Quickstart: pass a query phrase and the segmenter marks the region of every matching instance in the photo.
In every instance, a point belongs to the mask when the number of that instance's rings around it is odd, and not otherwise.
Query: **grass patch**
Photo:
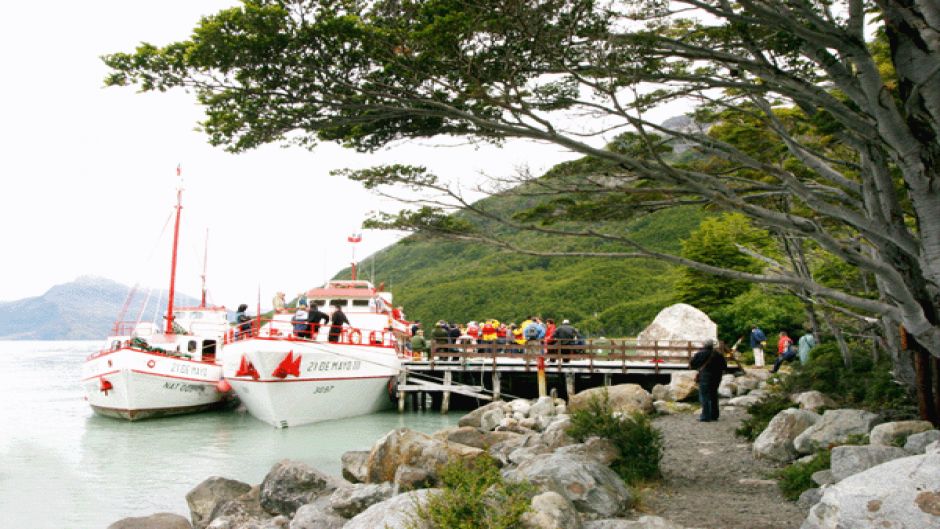
[[[786,395],[779,394],[772,394],[756,403],[751,405],[747,409],[749,416],[742,421],[740,426],[735,430],[735,434],[748,440],[753,442],[767,426],[772,419],[781,411],[795,406]]]
[[[611,409],[608,396],[605,391],[603,398],[592,398],[586,409],[571,412],[571,425],[567,431],[570,436],[581,442],[590,437],[595,436],[609,439],[620,451],[620,457],[611,464],[611,468],[628,484],[632,485],[661,478],[660,466],[663,450],[662,433],[653,426],[650,418],[640,413],[627,416],[616,414]]]
[[[529,483],[512,483],[504,480],[494,459],[485,454],[472,462],[454,461],[444,466],[440,473],[440,483],[441,493],[430,497],[424,504],[416,505],[414,520],[408,524],[409,529],[514,529],[521,526],[521,516],[530,509],[530,500],[536,491],[535,486]]]
[[[796,501],[803,492],[807,490],[818,486],[811,478],[812,474],[818,471],[830,469],[830,458],[831,454],[829,450],[820,450],[813,459],[805,463],[798,462],[790,465],[780,470],[775,474],[778,479],[778,485],[784,497],[791,501]]]

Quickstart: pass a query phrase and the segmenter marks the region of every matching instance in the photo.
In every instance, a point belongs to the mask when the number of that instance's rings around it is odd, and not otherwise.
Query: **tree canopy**
[[[590,158],[542,178],[519,177],[524,191],[540,199],[530,213],[508,217],[467,200],[422,167],[393,166],[348,173],[371,188],[388,184],[418,186],[449,194],[457,206],[489,223],[630,245],[630,252],[587,249],[566,254],[624,257],[652,256],[729,278],[781,285],[799,293],[808,303],[828,303],[883,319],[888,337],[899,322],[927,351],[940,358],[940,5],[934,0],[737,0],[249,0],[200,21],[189,40],[106,56],[110,85],[134,84],[147,91],[189,87],[206,109],[205,130],[211,142],[235,152],[282,140],[307,147],[332,140],[365,152],[408,138],[458,135],[495,143],[513,137],[552,142]],[[874,278],[875,292],[861,292],[817,277],[796,258],[782,261],[750,251],[764,266],[758,271],[727,269],[648,248],[615,231],[597,229],[593,221],[628,218],[677,203],[697,203],[738,212],[793,246],[810,245]],[[478,229],[433,205],[381,219],[378,224],[483,241],[538,255],[557,255],[549,248],[511,245],[496,230]],[[648,117],[665,109],[694,104],[692,127],[668,127]]]

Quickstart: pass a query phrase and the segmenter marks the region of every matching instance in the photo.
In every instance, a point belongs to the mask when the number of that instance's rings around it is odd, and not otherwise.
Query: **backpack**
[[[524,337],[527,339],[533,340],[538,338],[539,330],[537,324],[531,324],[524,329]]]

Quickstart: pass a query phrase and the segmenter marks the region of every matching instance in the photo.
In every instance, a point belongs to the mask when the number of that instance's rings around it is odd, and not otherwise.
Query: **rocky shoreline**
[[[681,401],[695,396],[694,372],[674,373],[669,384],[655,387],[651,393],[632,383],[606,388],[612,409],[625,413],[658,411],[665,419],[675,416],[673,426],[702,439],[666,439],[669,446],[693,447],[698,443],[727,444],[740,466],[758,463],[745,472],[749,477],[735,478],[736,474],[723,477],[737,480],[728,487],[770,491],[750,500],[787,503],[771,514],[741,512],[742,523],[719,521],[722,525],[700,525],[702,519],[680,510],[697,504],[675,496],[679,511],[660,500],[679,490],[680,494],[698,495],[696,491],[683,489],[669,482],[683,477],[671,476],[669,469],[656,502],[642,499],[648,491],[631,490],[609,465],[620,456],[613,443],[593,437],[580,444],[568,434],[569,412],[585,405],[602,387],[576,394],[569,403],[546,396],[534,401],[493,402],[462,416],[457,425],[429,435],[402,428],[388,432],[367,451],[350,451],[342,455],[342,478],[327,475],[300,462],[286,460],[276,464],[259,485],[211,476],[187,494],[190,519],[166,512],[142,518],[124,518],[108,529],[402,529],[421,526],[414,515],[415,505],[440,492],[438,474],[443,465],[454,460],[472,461],[488,455],[499,464],[506,481],[524,481],[536,485],[528,512],[523,515],[521,529],[685,529],[674,520],[644,514],[633,509],[673,512],[679,518],[692,521],[691,527],[796,527],[807,511],[782,500],[774,481],[753,477],[755,468],[784,464],[858,433],[868,434],[872,444],[832,449],[832,471],[819,477],[821,487],[803,494],[801,508],[810,512],[802,524],[803,529],[857,527],[940,527],[940,449],[935,441],[940,432],[910,420],[903,423],[880,423],[877,416],[860,410],[826,410],[822,415],[811,410],[828,405],[823,395],[793,395],[794,407],[780,413],[751,446],[728,438],[733,428],[727,426],[745,414],[744,407],[767,396],[770,389],[766,370],[746,370],[742,375],[724,377],[721,393],[723,397],[723,430],[716,424],[693,424],[696,406]],[[864,518],[880,521],[906,519],[915,525],[843,525]],[[697,462],[677,461],[678,471],[694,475]],[[709,501],[737,505],[735,496],[703,497]],[[887,489],[879,488],[899,473],[909,476]],[[714,456],[715,448],[695,447],[702,459]],[[703,470],[693,481],[714,479],[714,469]],[[748,516],[771,518],[767,523],[747,525]]]

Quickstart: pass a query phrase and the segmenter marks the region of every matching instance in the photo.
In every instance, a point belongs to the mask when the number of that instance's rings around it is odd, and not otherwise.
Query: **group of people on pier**
[[[511,322],[501,322],[495,319],[488,319],[460,324],[439,320],[427,334],[418,320],[412,324],[410,347],[414,354],[425,354],[430,351],[431,347],[452,344],[483,345],[497,352],[521,353],[543,351],[546,347],[550,350],[552,346],[584,345],[584,341],[579,331],[565,318],[559,326],[550,318],[543,321],[540,317],[531,315],[518,324]]]

